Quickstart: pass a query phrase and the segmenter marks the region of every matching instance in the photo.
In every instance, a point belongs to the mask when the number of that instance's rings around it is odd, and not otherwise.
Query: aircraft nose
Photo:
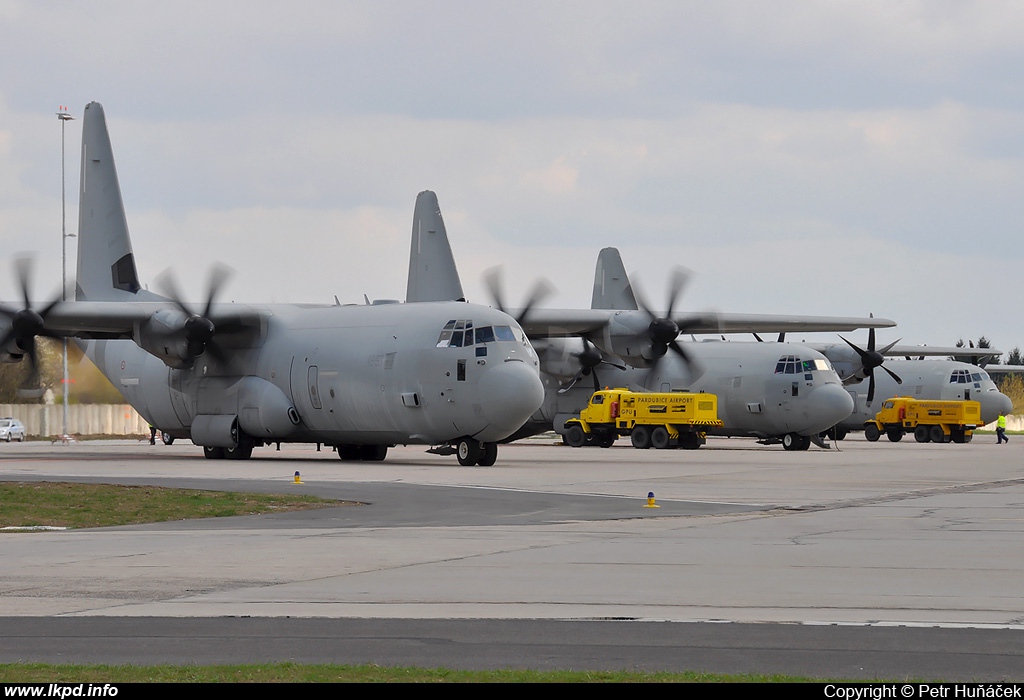
[[[521,361],[506,361],[499,365],[489,367],[481,379],[480,396],[484,414],[489,424],[485,434],[477,437],[483,441],[495,441],[505,438],[521,427],[542,404],[544,399],[544,390],[537,371]]]
[[[837,384],[826,384],[815,388],[808,397],[808,415],[812,423],[807,430],[800,432],[806,435],[817,434],[837,424],[851,415],[854,409],[854,402],[849,393],[841,386]]]
[[[1012,411],[1013,405],[1012,400],[1004,394],[998,391],[986,391],[980,395],[977,399],[981,405],[982,422],[986,424],[991,423],[997,419],[1000,413],[1008,414]]]

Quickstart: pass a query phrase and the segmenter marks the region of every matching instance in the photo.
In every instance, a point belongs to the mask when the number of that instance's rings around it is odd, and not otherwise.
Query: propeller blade
[[[883,366],[881,368],[889,374],[897,383],[897,384],[902,385],[902,379],[895,373],[891,370]]]

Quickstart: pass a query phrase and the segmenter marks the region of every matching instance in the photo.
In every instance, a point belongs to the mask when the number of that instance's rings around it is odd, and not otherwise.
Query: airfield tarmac
[[[384,463],[342,463],[332,452],[305,445],[259,449],[248,462],[210,461],[188,442],[167,446],[131,441],[84,442],[66,446],[38,442],[0,446],[0,479],[93,481],[317,494],[364,504],[314,511],[73,531],[0,534],[0,660],[108,663],[208,663],[282,660],[488,668],[650,669],[801,674],[837,678],[1021,680],[1024,675],[1024,471],[1019,437],[1000,447],[990,435],[966,445],[868,442],[853,435],[833,449],[790,452],[740,439],[713,439],[698,451],[635,451],[624,441],[610,449],[563,447],[548,439],[502,447],[495,467],[470,469],[418,447],[392,449]],[[652,490],[659,508],[644,508]]]

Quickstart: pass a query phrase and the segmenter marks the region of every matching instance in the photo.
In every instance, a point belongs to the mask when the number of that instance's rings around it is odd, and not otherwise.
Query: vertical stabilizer
[[[134,300],[140,287],[103,108],[98,102],[92,102],[85,107],[82,131],[82,152],[80,186],[76,299],[105,301]]]
[[[411,247],[406,299],[406,303],[419,302],[464,300],[464,294],[435,192],[423,191],[417,195],[412,228]]]
[[[612,246],[601,250],[597,259],[591,309],[630,310],[637,310],[638,306],[618,250]]]

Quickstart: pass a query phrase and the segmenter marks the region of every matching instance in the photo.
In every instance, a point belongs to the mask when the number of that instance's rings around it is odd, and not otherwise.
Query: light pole
[[[67,234],[66,229],[65,163],[65,125],[67,121],[75,119],[62,105],[57,115],[61,125],[61,180],[62,204],[62,302],[67,302],[66,259],[66,246],[67,238],[76,236],[73,234]],[[63,407],[62,440],[63,444],[68,444],[68,417],[69,399],[68,344],[67,337],[64,337],[62,358],[63,362],[63,378],[62,391]]]

